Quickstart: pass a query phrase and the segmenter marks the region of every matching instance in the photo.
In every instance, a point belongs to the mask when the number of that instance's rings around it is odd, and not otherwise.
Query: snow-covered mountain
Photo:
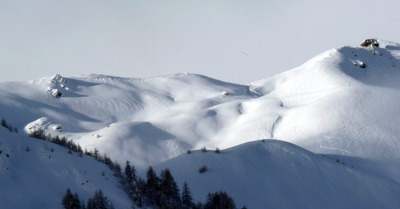
[[[239,203],[258,208],[263,204],[280,207],[292,207],[291,203],[277,203],[292,198],[294,203],[308,207],[320,208],[325,200],[330,203],[341,200],[340,206],[391,206],[400,204],[391,198],[398,193],[400,151],[400,108],[400,44],[379,40],[380,46],[374,49],[370,47],[346,46],[324,52],[299,67],[273,77],[257,81],[247,85],[238,85],[195,74],[177,74],[144,79],[123,78],[101,75],[66,77],[56,75],[26,82],[0,82],[0,116],[15,127],[28,133],[42,128],[47,134],[65,136],[89,150],[96,148],[122,164],[129,160],[140,169],[161,163],[157,168],[171,167],[180,184],[185,180],[193,184],[197,199],[201,200],[207,191],[220,188],[229,191]],[[224,151],[220,155],[195,153],[173,158],[188,151],[205,147],[212,151],[217,147],[224,149],[241,145]],[[269,194],[272,200],[248,202],[249,195],[258,192]],[[210,171],[200,176],[197,171],[199,164],[209,164]],[[276,141],[260,144],[259,139],[277,139],[293,143],[298,146]],[[242,194],[234,182],[240,182],[246,195]],[[205,181],[216,183],[205,186],[197,183]],[[356,201],[346,199],[350,194]],[[275,183],[264,179],[276,179]],[[318,192],[321,187],[327,193]],[[336,163],[336,159],[346,165]],[[296,171],[302,174],[296,177]],[[318,196],[314,202],[312,196]]]
[[[130,159],[139,167],[146,167],[176,156],[189,149],[197,149],[204,146],[226,148],[246,142],[266,138],[274,138],[292,142],[315,152],[338,154],[382,160],[390,160],[397,163],[400,159],[398,135],[399,137],[400,112],[399,107],[400,45],[380,40],[381,47],[376,49],[376,54],[372,54],[372,49],[363,47],[343,47],[325,52],[299,67],[273,77],[255,82],[247,86],[233,84],[194,74],[180,74],[144,79],[133,79],[96,75],[67,78],[57,75],[28,82],[6,82],[0,84],[0,115],[21,129],[27,125],[49,129],[54,134],[54,124],[59,124],[62,130],[59,134],[74,140],[87,149],[97,148],[120,162]],[[52,95],[61,91],[61,97],[57,98]],[[363,63],[366,67],[360,68]]]

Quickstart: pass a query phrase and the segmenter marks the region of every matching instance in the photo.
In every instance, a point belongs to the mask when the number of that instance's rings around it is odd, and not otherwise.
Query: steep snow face
[[[387,179],[379,175],[371,175],[347,162],[342,161],[336,162],[337,158],[333,156],[317,155],[287,142],[271,140],[265,140],[246,143],[217,153],[210,151],[205,152],[195,151],[190,154],[185,154],[157,165],[155,169],[159,172],[163,169],[169,168],[180,186],[187,181],[196,201],[204,201],[208,193],[222,190],[227,192],[235,200],[236,206],[241,207],[245,205],[249,208],[368,208],[395,208],[400,204],[400,200],[395,196],[400,190],[399,183]],[[208,170],[202,174],[198,171],[201,166],[206,166]]]
[[[324,52],[297,68],[264,80],[257,81],[247,86],[233,84],[194,74],[178,74],[145,79],[135,79],[96,75],[67,78],[57,75],[28,82],[12,82],[0,83],[0,116],[6,118],[8,122],[19,128],[29,127],[44,128],[48,133],[64,135],[88,149],[96,148],[123,164],[128,159],[140,167],[146,167],[178,155],[188,149],[197,149],[204,146],[226,148],[246,142],[266,138],[280,139],[292,142],[315,152],[338,154],[368,158],[385,162],[389,160],[394,163],[400,162],[400,148],[399,135],[400,113],[398,107],[400,103],[400,45],[380,40],[380,47],[376,49],[374,54],[372,48],[346,46]]]
[[[81,156],[74,152],[68,153],[67,149],[51,143],[9,132],[1,126],[0,128],[0,208],[61,208],[62,199],[68,187],[73,193],[77,193],[81,200],[86,201],[93,196],[94,192],[101,189],[106,197],[108,197],[116,208],[129,208],[132,203],[126,193],[118,186],[118,179],[115,178],[112,171],[107,168],[106,165],[96,161],[91,157]]]

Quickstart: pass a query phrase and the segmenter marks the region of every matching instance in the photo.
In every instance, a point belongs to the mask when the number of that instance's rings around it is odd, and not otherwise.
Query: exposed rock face
[[[62,94],[60,90],[56,89],[52,89],[52,95],[57,98],[61,97]]]

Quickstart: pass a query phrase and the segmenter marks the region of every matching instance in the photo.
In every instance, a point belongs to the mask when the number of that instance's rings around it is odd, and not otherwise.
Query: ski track
[[[271,129],[271,138],[274,139],[275,137],[274,135],[276,130],[282,119],[282,118],[281,114],[280,116],[278,116],[276,120],[274,122]]]

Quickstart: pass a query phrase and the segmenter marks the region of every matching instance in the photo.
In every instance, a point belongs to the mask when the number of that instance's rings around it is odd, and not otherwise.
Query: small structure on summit
[[[371,46],[375,47],[379,47],[379,41],[378,43],[377,39],[365,39],[367,40],[363,40],[365,41],[361,43],[361,46],[366,47]]]
[[[375,39],[367,39],[363,41],[360,45],[364,47],[368,47],[371,46],[373,51],[373,54],[375,54],[375,47],[379,47],[379,41],[378,43],[377,39],[373,38]]]

